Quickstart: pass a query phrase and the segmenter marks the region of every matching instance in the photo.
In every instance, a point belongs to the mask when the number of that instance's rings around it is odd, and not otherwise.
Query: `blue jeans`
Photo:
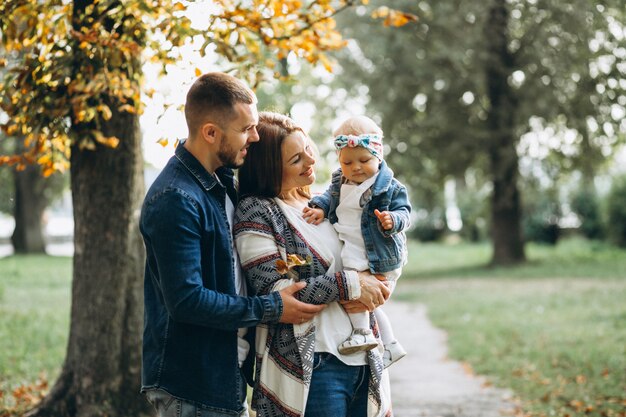
[[[368,365],[358,366],[348,366],[331,354],[322,352],[314,354],[313,372],[310,389],[305,412],[305,417],[367,417],[367,405],[369,374],[369,369]]]
[[[246,402],[244,400],[244,410],[238,415],[226,412],[222,412],[198,407],[194,404],[174,397],[165,391],[160,389],[152,389],[146,391],[146,396],[148,400],[155,408],[157,417],[248,417],[249,415]]]

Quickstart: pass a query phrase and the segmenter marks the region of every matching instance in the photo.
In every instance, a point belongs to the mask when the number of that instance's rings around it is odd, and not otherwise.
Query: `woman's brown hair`
[[[251,144],[244,163],[238,171],[239,185],[239,192],[242,197],[249,195],[272,198],[277,196],[281,193],[283,163],[282,156],[282,144],[285,138],[297,131],[304,132],[293,120],[286,116],[275,112],[260,112],[257,128],[260,140]]]

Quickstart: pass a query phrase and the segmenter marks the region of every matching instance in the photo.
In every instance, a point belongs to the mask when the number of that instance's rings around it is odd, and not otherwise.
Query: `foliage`
[[[590,239],[601,239],[604,235],[604,225],[602,219],[600,203],[597,195],[595,192],[588,189],[579,189],[571,198],[571,209],[578,217],[581,223],[580,226],[580,231],[582,235]]]
[[[24,135],[27,150],[21,154],[0,157],[0,164],[23,164],[36,162],[43,166],[45,175],[67,168],[71,145],[76,144],[82,149],[95,149],[98,144],[111,147],[118,146],[119,138],[102,134],[102,126],[117,112],[142,113],[140,92],[142,76],[135,63],[140,59],[161,63],[163,72],[183,57],[183,48],[199,43],[200,54],[216,53],[249,78],[254,86],[264,77],[262,68],[274,68],[290,54],[314,63],[319,61],[329,70],[331,63],[325,54],[344,45],[333,18],[341,10],[361,2],[356,0],[341,0],[337,2],[322,0],[258,0],[243,3],[230,0],[220,0],[212,3],[191,3],[175,0],[85,1],[65,2],[51,0],[36,2],[9,0],[0,5],[0,34],[8,59],[0,59],[0,66],[10,66],[2,82],[3,98],[0,105],[10,118],[1,126],[8,136],[19,134]],[[373,12],[388,25],[403,25],[412,19],[411,15],[386,8],[379,8]],[[192,18],[195,14],[208,16],[204,23]]]
[[[607,198],[608,214],[608,227],[607,227],[610,240],[619,246],[626,247],[626,177],[622,177],[614,180],[609,194]]]
[[[541,243],[556,244],[559,237],[559,226],[558,222],[562,215],[560,205],[557,189],[537,190],[532,190],[527,186],[525,195],[529,197],[525,200],[523,226],[525,240]]]
[[[347,88],[349,96],[366,96],[368,113],[381,121],[389,149],[388,161],[411,186],[416,194],[427,188],[442,191],[441,182],[446,176],[461,177],[468,168],[484,173],[484,181],[492,181],[500,174],[490,167],[489,160],[502,149],[501,131],[491,129],[489,119],[499,108],[490,100],[488,80],[492,71],[505,71],[504,87],[509,90],[512,106],[511,123],[503,125],[512,131],[513,143],[509,144],[507,152],[540,162],[544,171],[563,171],[579,169],[592,174],[594,168],[611,160],[615,147],[626,138],[626,81],[626,65],[623,2],[610,0],[601,4],[579,0],[572,2],[543,1],[529,2],[515,0],[505,2],[508,21],[504,51],[508,61],[497,66],[491,61],[485,33],[493,23],[487,11],[497,2],[467,1],[444,1],[434,2],[399,0],[395,5],[417,15],[418,23],[390,32],[384,32],[368,25],[358,17],[346,15],[339,18],[346,37],[353,39],[348,48],[338,52],[340,67],[335,88]]]
[[[412,224],[408,235],[412,238],[422,242],[431,242],[440,240],[444,235],[446,228],[445,216],[443,210],[436,208],[432,210],[420,209],[414,206],[412,210],[416,213],[416,217]]]
[[[491,190],[489,183],[485,180],[483,172],[475,169],[468,169],[465,173],[464,177],[458,180],[456,189],[457,201],[461,215],[463,226],[460,232],[461,237],[471,242],[483,241],[489,237],[489,197]]]

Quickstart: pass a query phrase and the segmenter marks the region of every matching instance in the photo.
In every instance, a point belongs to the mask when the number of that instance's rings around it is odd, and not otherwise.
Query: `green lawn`
[[[493,268],[483,267],[489,260],[490,248],[486,245],[471,245],[411,244],[409,263],[394,296],[398,299],[417,301],[427,305],[430,317],[436,325],[449,332],[450,356],[470,364],[476,372],[487,376],[497,386],[512,388],[521,401],[524,414],[530,416],[624,416],[626,408],[626,252],[602,244],[570,239],[556,247],[528,246],[529,263],[515,268]]]
[[[626,252],[603,244],[568,239],[556,247],[528,246],[529,263],[515,268],[484,268],[490,257],[490,246],[462,244],[452,245],[411,243],[409,263],[393,297],[425,303],[433,323],[449,332],[450,356],[470,364],[479,373],[485,375],[496,385],[513,389],[521,402],[524,416],[625,417],[626,406]],[[21,385],[33,386],[38,379],[53,381],[57,376],[64,357],[69,323],[71,276],[71,259],[41,256],[16,256],[0,259],[0,415],[20,415],[5,412],[15,407],[12,390]]]
[[[64,358],[69,329],[71,274],[71,258],[42,256],[14,256],[0,259],[0,415],[6,415],[6,409],[15,405],[11,394],[12,390],[22,385],[27,387],[38,385],[37,380],[52,381],[57,377]]]

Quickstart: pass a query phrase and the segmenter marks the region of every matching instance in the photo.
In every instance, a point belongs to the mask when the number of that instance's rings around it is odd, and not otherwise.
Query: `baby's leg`
[[[385,312],[379,307],[374,312],[380,331],[380,335],[384,346],[383,361],[385,367],[389,366],[406,355],[406,352],[401,344],[396,339],[391,323]],[[389,289],[393,292],[396,283],[401,274],[401,268],[396,270],[385,273]]]
[[[384,345],[387,345],[391,343],[396,340],[391,323],[385,312],[380,307],[374,310],[374,314],[376,318],[380,332],[381,338]]]
[[[369,316],[369,312],[363,312],[361,313],[348,313],[349,318],[352,325],[353,329],[369,329],[370,327]]]
[[[345,354],[349,354],[361,351],[368,351],[378,346],[378,343],[370,328],[369,312],[364,312],[362,313],[349,313],[348,315],[353,327],[352,333],[338,346],[339,353]]]

